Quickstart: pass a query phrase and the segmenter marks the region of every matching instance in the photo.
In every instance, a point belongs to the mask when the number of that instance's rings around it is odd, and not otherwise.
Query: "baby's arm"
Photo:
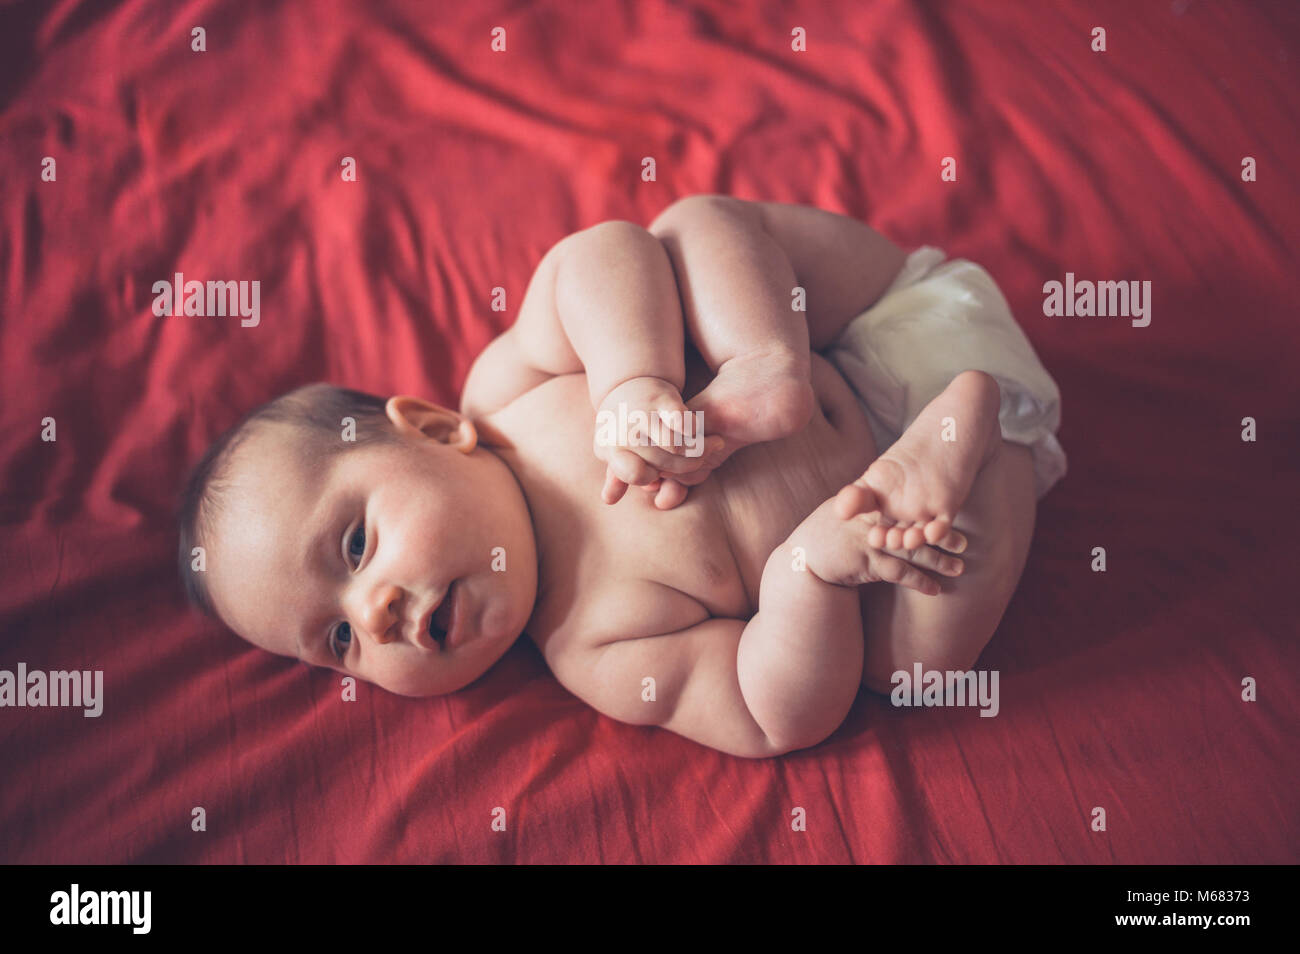
[[[716,378],[687,405],[704,413],[706,429],[725,436],[729,452],[746,443],[785,437],[803,427],[812,411],[813,397],[809,379],[809,351],[826,348],[853,318],[874,304],[901,268],[905,255],[899,247],[862,222],[814,208],[773,202],[751,202],[714,194],[679,199],[648,227],[669,252],[690,336]],[[806,312],[793,310],[794,287],[804,288]]]
[[[626,419],[619,410],[666,416],[679,429],[687,410],[680,393],[685,381],[684,324],[674,274],[664,248],[648,231],[632,223],[618,220],[601,223],[567,238],[555,280],[555,314],[586,372],[590,397],[599,417],[603,413]],[[615,504],[630,485],[657,485],[661,475],[680,475],[694,471],[713,458],[717,439],[699,448],[709,456],[702,458],[683,452],[670,427],[658,427],[647,433],[619,434],[615,445],[597,443],[596,453],[608,463],[602,499]],[[666,509],[681,501],[673,490],[656,494],[656,504]],[[604,432],[598,420],[597,439]]]
[[[462,407],[477,417],[496,410],[549,377],[586,372],[593,406],[598,407],[615,385],[640,376],[664,379],[680,389],[684,379],[683,322],[672,270],[663,247],[643,229],[627,221],[609,221],[569,235],[552,246],[539,263],[529,281],[515,323],[486,347],[476,360],[467,379]]]
[[[664,249],[645,229],[627,221],[607,221],[569,236],[561,244],[554,284],[556,330],[540,324],[520,331],[523,336],[560,330],[586,373],[593,407],[599,408],[614,389],[638,377],[664,381],[680,392],[685,376],[683,319],[672,269]]]
[[[737,756],[755,758],[773,756],[817,744],[840,726],[858,691],[864,649],[859,603],[855,590],[827,585],[811,574],[792,572],[794,555],[780,547],[770,558],[762,579],[759,611],[752,619],[710,618],[676,632],[613,641],[551,664],[561,683],[604,714],[626,723],[660,726],[705,745]],[[646,700],[646,677],[654,678],[655,700]]]
[[[545,254],[530,281],[515,325],[489,345],[471,368],[461,406],[476,416],[495,410],[550,376],[586,372],[592,407],[616,412],[621,403],[627,411],[687,413],[680,392],[685,376],[683,319],[672,269],[663,246],[644,229],[627,221],[607,221],[566,237]],[[673,450],[671,430],[659,429],[660,446],[636,443],[639,434],[617,435],[628,444],[598,445],[595,453],[609,465],[602,495],[609,504],[617,501],[630,484],[656,484],[661,474],[686,474],[711,461],[716,442],[704,444],[704,458]]]
[[[558,655],[550,661],[556,677],[579,697],[610,717],[633,724],[657,725],[721,751],[744,757],[767,757],[815,745],[835,731],[851,708],[862,678],[864,648],[858,585],[883,580],[933,594],[940,588],[927,570],[951,576],[961,571],[961,561],[928,548],[915,554],[894,554],[868,547],[864,539],[873,521],[860,517],[844,522],[834,514],[832,499],[817,509],[769,557],[761,580],[759,610],[749,621],[713,617],[673,633],[635,637],[623,632],[603,644]],[[647,700],[645,678],[654,678],[655,699]]]

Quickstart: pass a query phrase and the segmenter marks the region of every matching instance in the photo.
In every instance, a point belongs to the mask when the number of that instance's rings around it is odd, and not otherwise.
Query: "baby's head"
[[[499,455],[479,445],[475,424],[459,413],[412,397],[383,398],[318,383],[293,391],[254,411],[210,448],[191,475],[179,508],[181,574],[192,601],[260,648],[349,674],[405,696],[451,693],[476,679],[505,653],[522,631],[534,607],[537,576],[535,543],[527,505],[514,476]],[[193,547],[203,547],[203,571],[194,570]]]

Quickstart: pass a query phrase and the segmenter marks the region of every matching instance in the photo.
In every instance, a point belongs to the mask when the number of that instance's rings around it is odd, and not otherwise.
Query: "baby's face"
[[[402,695],[421,696],[451,692],[472,682],[502,656],[526,626],[536,595],[536,550],[526,503],[511,472],[497,455],[475,444],[474,428],[450,411],[404,397],[389,403],[389,416],[399,431],[397,442],[370,442],[330,455],[313,454],[313,440],[282,423],[262,427],[234,452],[233,479],[216,514],[207,548],[207,583],[217,612],[236,632],[261,648],[350,674]],[[441,607],[434,622],[452,626],[446,638],[429,624],[451,587],[451,602]]]

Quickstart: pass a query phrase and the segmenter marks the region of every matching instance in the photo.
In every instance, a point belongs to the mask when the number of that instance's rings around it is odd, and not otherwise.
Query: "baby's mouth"
[[[430,636],[439,644],[440,648],[445,649],[449,626],[451,621],[452,598],[452,588],[454,583],[449,586],[437,608],[430,618],[428,630]]]
[[[428,633],[433,640],[438,644],[440,648],[445,648],[447,634],[445,629],[438,627],[433,618],[431,618],[428,629]]]

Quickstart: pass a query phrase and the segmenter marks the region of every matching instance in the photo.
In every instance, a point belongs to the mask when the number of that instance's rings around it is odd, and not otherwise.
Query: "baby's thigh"
[[[1004,441],[999,451],[978,474],[967,502],[953,525],[968,537],[968,548],[962,555],[966,570],[957,578],[937,576],[942,592],[930,597],[911,589],[878,583],[859,587],[866,641],[862,683],[877,692],[889,692],[891,675],[921,662],[923,669],[964,670],[973,666],[997,627],[1021,577],[1033,532],[1036,507],[1032,453],[1026,447]]]

